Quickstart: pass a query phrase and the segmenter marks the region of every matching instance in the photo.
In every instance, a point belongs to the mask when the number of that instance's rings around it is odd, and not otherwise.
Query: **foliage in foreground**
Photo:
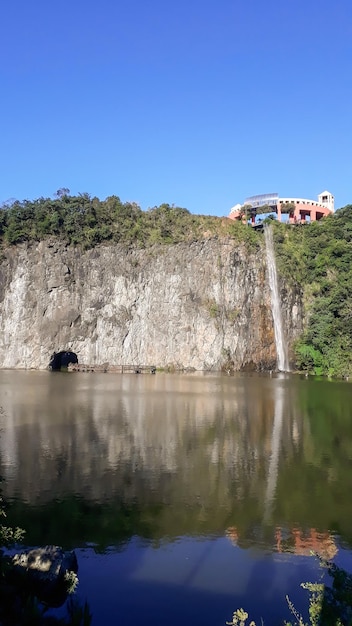
[[[14,529],[10,527],[0,524],[0,547],[9,547],[13,544],[22,540],[25,533],[23,529],[17,528]],[[0,517],[5,518],[6,516],[3,506],[3,500],[0,494]],[[0,553],[0,559],[1,557],[1,551]],[[1,573],[1,567],[0,570]]]
[[[352,626],[352,576],[345,571],[334,564],[320,559],[321,566],[327,568],[332,580],[332,586],[327,586],[322,583],[302,583],[301,586],[309,592],[309,622],[305,622],[302,616],[296,609],[287,595],[286,597],[289,608],[296,621],[292,622],[283,621],[286,626]],[[228,626],[246,626],[249,616],[247,612],[242,609],[238,609],[234,612],[232,622],[226,622]],[[251,621],[248,626],[256,626],[255,622]]]

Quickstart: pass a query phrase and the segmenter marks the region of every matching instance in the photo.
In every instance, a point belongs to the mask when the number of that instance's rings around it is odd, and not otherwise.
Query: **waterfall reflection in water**
[[[268,472],[266,492],[264,507],[264,523],[267,524],[269,522],[272,512],[278,477],[279,457],[283,418],[284,398],[284,390],[278,384],[274,389],[275,398],[274,413],[271,447],[271,452]]]

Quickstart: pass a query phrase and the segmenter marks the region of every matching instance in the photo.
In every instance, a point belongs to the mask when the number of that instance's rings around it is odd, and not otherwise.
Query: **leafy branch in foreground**
[[[352,626],[352,575],[348,573],[343,569],[330,562],[318,557],[322,567],[326,568],[332,579],[332,585],[328,586],[322,583],[315,583],[307,582],[300,585],[309,592],[309,605],[308,609],[309,617],[309,621],[305,622],[303,617],[297,610],[287,595],[286,598],[289,608],[296,621],[292,622],[283,621],[286,626]],[[234,612],[232,622],[225,622],[229,626],[246,626],[249,616],[247,612],[242,609],[238,609]],[[252,621],[247,626],[256,626],[256,622]]]
[[[242,609],[238,609],[233,613],[233,617],[231,622],[226,622],[227,626],[245,626],[248,618],[248,613],[241,608]],[[251,621],[249,625],[250,626],[256,626],[254,621]]]
[[[25,530],[18,528],[13,528],[5,526],[2,524],[0,524],[0,547],[8,547],[13,544],[22,540],[25,534]],[[0,495],[0,517],[7,517],[3,507],[3,500]]]

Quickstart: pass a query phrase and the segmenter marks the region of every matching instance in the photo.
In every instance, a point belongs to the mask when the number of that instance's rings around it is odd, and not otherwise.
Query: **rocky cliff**
[[[183,368],[218,369],[227,362],[237,368],[275,368],[276,354],[270,296],[264,248],[254,251],[230,239],[221,240],[214,238],[202,241],[141,249],[116,245],[106,245],[83,251],[77,247],[67,246],[56,241],[43,241],[37,244],[22,244],[4,249],[0,267],[0,368],[47,368],[53,351],[70,350],[77,354],[79,363],[100,364],[154,364],[159,367],[170,365]],[[290,346],[302,329],[301,295],[282,283],[280,289],[287,342]]]

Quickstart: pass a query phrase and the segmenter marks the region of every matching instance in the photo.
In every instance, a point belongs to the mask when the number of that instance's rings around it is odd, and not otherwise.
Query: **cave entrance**
[[[66,369],[70,363],[78,363],[77,355],[73,352],[69,351],[62,351],[58,353],[54,352],[50,359],[49,368],[53,371],[59,371],[62,369]]]

